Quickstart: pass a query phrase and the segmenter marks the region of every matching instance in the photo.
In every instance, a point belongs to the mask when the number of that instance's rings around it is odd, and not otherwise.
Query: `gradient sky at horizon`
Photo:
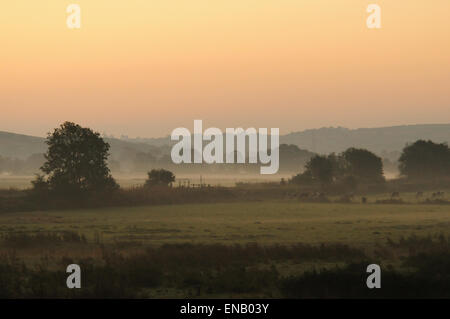
[[[0,4],[0,130],[42,136],[64,121],[73,121],[110,134],[149,137],[165,136],[177,127],[186,127],[193,131],[193,119],[202,119],[204,127],[279,127],[281,133],[328,126],[369,127],[424,123],[450,123],[450,0],[394,0],[232,0],[222,1],[200,0],[70,0],[15,0]],[[366,26],[366,6],[371,3],[380,4],[382,11],[382,30],[369,30]],[[71,3],[78,3],[82,10],[82,29],[71,30],[66,27],[66,7]]]

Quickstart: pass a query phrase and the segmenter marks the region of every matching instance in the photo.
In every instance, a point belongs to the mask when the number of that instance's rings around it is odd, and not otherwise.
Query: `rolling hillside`
[[[450,124],[430,124],[428,125],[416,125],[370,128],[351,129],[343,128],[323,128],[290,133],[280,137],[280,144],[293,144],[302,149],[318,153],[342,152],[349,147],[359,147],[366,148],[378,154],[385,152],[400,152],[407,143],[411,143],[419,139],[429,139],[435,142],[450,142]],[[153,151],[168,153],[171,142],[169,137],[147,139],[143,138],[135,139],[129,139],[105,138],[111,146],[111,154],[113,159],[118,160],[140,152],[148,153]],[[0,131],[0,156],[23,159],[35,153],[44,153],[46,148],[43,138]]]
[[[24,159],[33,154],[40,153],[45,153],[47,147],[45,143],[45,139],[41,137],[37,137],[0,131],[0,156],[14,158]],[[119,139],[105,138],[106,141],[110,144],[112,157],[118,159],[124,156],[128,156],[130,154],[142,152],[149,152],[158,148],[155,146],[143,143],[135,143],[123,141]]]

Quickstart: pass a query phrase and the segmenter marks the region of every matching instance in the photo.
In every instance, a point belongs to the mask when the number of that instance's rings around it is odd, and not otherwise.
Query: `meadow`
[[[327,203],[309,203],[296,200],[262,200],[102,208],[94,209],[74,209],[0,213],[0,297],[11,298],[81,298],[208,298],[212,297],[253,298],[293,298],[378,297],[387,298],[410,297],[450,297],[450,279],[446,274],[450,261],[450,204],[425,204],[412,193],[401,194],[405,204],[376,204],[377,200],[390,200],[390,194],[369,195],[366,204],[361,204],[358,197],[352,203],[338,203],[332,201]],[[365,287],[366,268],[371,262],[383,266],[384,289],[372,292]],[[65,288],[65,267],[73,262],[79,264],[83,270],[83,289],[74,291]]]
[[[450,234],[450,205],[381,204],[301,203],[297,201],[258,201],[253,202],[171,205],[71,210],[42,211],[0,214],[0,233],[23,232],[29,233],[74,231],[84,236],[91,241],[100,236],[103,242],[131,241],[154,245],[185,242],[194,243],[209,243],[242,244],[253,242],[261,244],[287,244],[299,242],[312,244],[325,243],[338,243],[362,246],[369,246],[389,238],[395,239],[413,234],[424,236],[437,233]]]

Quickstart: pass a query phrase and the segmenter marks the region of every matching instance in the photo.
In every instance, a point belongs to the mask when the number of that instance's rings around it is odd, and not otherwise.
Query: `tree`
[[[71,197],[90,192],[100,192],[109,191],[117,188],[118,186],[112,177],[106,161],[109,155],[109,150],[110,146],[101,138],[99,133],[70,122],[65,122],[52,133],[48,135],[46,142],[48,149],[45,155],[45,162],[41,169],[46,175],[46,181],[51,191],[66,195]],[[42,188],[43,177],[38,181]]]
[[[353,176],[352,175],[348,175],[344,177],[342,177],[339,181],[339,189],[340,187],[341,191],[346,192],[355,191],[357,188],[358,183],[357,179]]]
[[[144,187],[149,187],[157,185],[164,186],[168,186],[172,184],[175,180],[175,175],[170,171],[163,169],[152,169],[148,174],[148,178],[145,183]]]
[[[343,160],[344,170],[346,175],[353,176],[359,181],[379,182],[384,180],[383,173],[383,166],[382,159],[376,155],[369,151],[365,149],[350,148],[341,154]]]
[[[319,182],[323,185],[328,184],[332,182],[334,178],[335,159],[333,154],[328,156],[317,155],[313,157],[309,160],[305,166],[306,169],[304,173],[307,176],[311,176],[312,180],[315,180]]]
[[[302,173],[300,173],[292,177],[289,181],[290,183],[300,185],[310,185],[312,182],[312,177],[310,171],[306,171]]]
[[[421,179],[441,177],[450,177],[450,150],[447,144],[443,143],[438,144],[431,141],[418,140],[414,144],[408,145],[404,148],[399,160],[399,169],[402,175],[415,179]]]

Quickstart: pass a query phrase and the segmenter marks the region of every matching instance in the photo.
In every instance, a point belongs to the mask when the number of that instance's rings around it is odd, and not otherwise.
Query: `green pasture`
[[[201,204],[107,208],[87,210],[70,210],[42,211],[0,214],[0,233],[23,232],[73,231],[86,236],[87,240],[105,243],[114,242],[129,242],[158,245],[169,243],[221,243],[230,244],[256,242],[262,244],[286,244],[299,242],[310,243],[344,243],[354,246],[371,245],[385,241],[388,237],[394,239],[413,234],[420,236],[440,234],[450,235],[450,205],[394,204],[349,204],[321,203],[313,204],[294,201],[262,201],[258,202]]]

